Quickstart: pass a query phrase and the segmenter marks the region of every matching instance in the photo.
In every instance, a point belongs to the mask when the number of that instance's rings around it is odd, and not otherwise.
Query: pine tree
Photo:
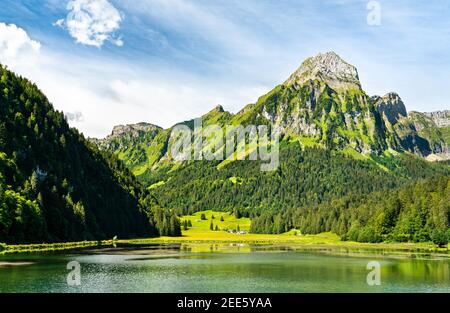
[[[0,123],[0,151],[3,151],[7,144],[7,135],[5,123]]]
[[[181,236],[181,230],[179,221],[177,217],[173,214],[172,214],[170,218],[170,225],[169,236]]]

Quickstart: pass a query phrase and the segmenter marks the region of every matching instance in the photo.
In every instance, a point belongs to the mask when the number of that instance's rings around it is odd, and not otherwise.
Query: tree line
[[[361,197],[349,196],[319,205],[286,210],[275,214],[265,213],[252,220],[251,231],[257,233],[282,233],[293,228],[298,229],[303,233],[313,234],[330,231],[339,234],[343,240],[349,240],[361,242],[377,242],[388,241],[405,242],[409,241],[420,242],[433,241],[437,244],[446,244],[450,239],[450,176],[428,179],[410,184],[396,189],[377,192]]]

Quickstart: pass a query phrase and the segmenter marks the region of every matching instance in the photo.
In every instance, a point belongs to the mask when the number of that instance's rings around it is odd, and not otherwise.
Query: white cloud
[[[113,63],[108,59],[87,59],[78,55],[71,55],[64,52],[59,53],[43,48],[37,41],[32,40],[24,30],[14,25],[5,25],[0,23],[0,61],[7,65],[17,73],[26,77],[36,83],[57,109],[64,112],[71,126],[76,127],[88,136],[103,137],[110,133],[114,125],[145,121],[165,127],[169,127],[178,122],[202,115],[219,103],[223,105],[227,110],[238,111],[244,104],[256,100],[258,96],[267,91],[265,87],[237,84],[231,94],[220,82],[197,80],[192,76],[175,72],[165,73],[162,80],[160,72],[150,73],[145,69],[138,69],[120,64]],[[68,67],[67,64],[79,64],[75,67]]]
[[[41,45],[38,41],[32,40],[23,29],[13,24],[8,25],[0,22],[0,63],[4,64],[13,69],[15,69],[30,62],[33,56],[37,55],[40,51]]]
[[[99,47],[103,45],[106,40],[118,46],[123,46],[123,41],[120,37],[116,37],[115,33],[119,28],[123,18],[120,12],[107,0],[71,0],[67,6],[69,12],[66,18],[57,20],[53,25],[66,28],[71,36],[75,39],[77,43]]]
[[[57,21],[53,23],[53,26],[57,26],[62,27],[64,26],[65,19],[58,19]]]

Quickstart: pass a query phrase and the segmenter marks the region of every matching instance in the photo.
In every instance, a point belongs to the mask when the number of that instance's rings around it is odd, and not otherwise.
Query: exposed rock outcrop
[[[346,62],[334,52],[328,52],[323,54],[318,54],[317,56],[306,59],[302,64],[288,79],[283,85],[289,86],[295,84],[301,85],[309,80],[318,79],[325,82],[332,88],[336,89],[361,88],[357,68]]]
[[[397,93],[391,92],[382,97],[376,96],[372,97],[372,101],[377,109],[382,115],[385,120],[389,121],[392,125],[398,122],[399,119],[407,117],[407,111],[405,105],[400,97]]]

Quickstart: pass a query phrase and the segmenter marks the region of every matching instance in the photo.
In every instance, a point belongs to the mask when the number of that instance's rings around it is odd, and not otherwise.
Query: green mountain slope
[[[122,237],[156,236],[162,230],[161,219],[170,220],[167,212],[162,215],[154,199],[142,187],[121,161],[107,152],[102,152],[74,129],[68,126],[63,113],[55,111],[47,99],[34,84],[0,66],[0,242],[15,243],[48,242],[111,238],[116,235]]]
[[[164,177],[166,173],[177,168],[179,164],[173,161],[170,155],[170,148],[172,144],[171,134],[174,127],[178,125],[185,125],[193,129],[194,127],[194,120],[188,120],[180,123],[169,129],[163,129],[157,126],[145,123],[121,126],[116,126],[111,134],[104,139],[89,139],[94,143],[103,151],[108,151],[116,154],[139,179],[148,185],[158,182]],[[231,120],[232,116],[229,112],[225,112],[221,106],[216,106],[214,109],[201,117],[203,126],[206,126],[214,124],[225,125]]]
[[[219,211],[239,211],[246,216],[256,216],[264,212],[278,212],[292,208],[317,205],[347,196],[362,196],[373,192],[395,188],[411,182],[433,176],[450,175],[450,167],[442,163],[430,163],[418,157],[406,154],[395,157],[383,156],[376,161],[369,159],[359,161],[344,153],[320,148],[301,148],[297,142],[284,143],[280,151],[280,165],[275,172],[261,172],[259,162],[253,161],[232,162],[221,169],[217,169],[218,162],[198,161],[187,164],[167,174],[163,182],[154,186],[153,192],[163,206],[176,210],[182,215],[209,209]]]

